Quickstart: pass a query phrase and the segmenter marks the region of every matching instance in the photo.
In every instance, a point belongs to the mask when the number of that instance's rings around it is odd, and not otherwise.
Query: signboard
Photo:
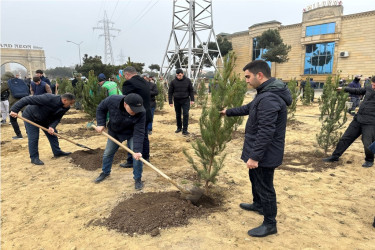
[[[312,10],[320,7],[331,6],[338,6],[342,5],[342,1],[332,0],[326,0],[328,1],[324,1],[320,3],[318,2],[312,5],[308,6],[306,7],[308,8],[303,9],[304,12]]]
[[[4,48],[19,49],[30,49],[41,50],[44,48],[37,46],[28,45],[18,44],[7,44],[1,43],[0,46],[0,48]]]

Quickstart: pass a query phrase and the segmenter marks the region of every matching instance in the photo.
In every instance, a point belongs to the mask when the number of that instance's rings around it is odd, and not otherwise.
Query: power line
[[[112,18],[116,10],[117,6],[119,2],[119,0],[117,0],[117,2],[114,9],[112,14],[110,20],[112,20]]]

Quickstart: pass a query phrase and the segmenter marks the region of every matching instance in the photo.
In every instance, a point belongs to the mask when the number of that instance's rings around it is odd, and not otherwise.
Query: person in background
[[[31,95],[41,95],[47,93],[52,93],[51,87],[46,82],[42,81],[41,81],[40,77],[34,75],[33,80],[30,85],[30,91]]]
[[[122,93],[120,89],[118,87],[117,83],[112,81],[108,81],[106,80],[106,76],[102,73],[101,72],[98,76],[98,85],[105,89],[106,89],[106,93],[107,97],[113,95],[122,95]]]
[[[1,124],[2,125],[6,124],[6,121],[9,114],[9,97],[10,93],[8,88],[7,90],[1,91],[1,113],[2,117]]]
[[[362,141],[364,148],[365,157],[365,161],[361,166],[367,168],[373,166],[374,158],[374,154],[369,148],[370,144],[375,140],[375,76],[370,80],[372,81],[371,86],[364,88],[352,88],[348,87],[344,88],[344,91],[359,96],[364,95],[364,99],[359,108],[358,113],[354,115],[353,119],[339,141],[334,151],[330,157],[322,159],[325,162],[334,162],[338,161],[341,156],[346,150],[358,137],[362,135]],[[338,91],[343,90],[339,86]]]
[[[188,129],[188,125],[190,105],[194,104],[194,91],[190,78],[185,77],[182,69],[176,69],[176,77],[170,84],[168,92],[168,96],[170,107],[175,107],[177,127],[176,133],[182,132],[183,135],[189,135]],[[183,117],[183,121],[181,121],[181,112]]]
[[[348,113],[354,116],[355,114],[355,110],[359,105],[362,97],[363,96],[352,93],[349,92],[350,102],[352,102],[352,106],[349,110],[348,108]],[[357,88],[357,89],[361,88],[360,80],[362,75],[356,75],[352,82],[348,85],[348,88],[352,88],[353,89]]]
[[[156,97],[158,94],[158,90],[156,85],[154,82],[153,78],[150,78],[148,73],[145,73],[140,76],[143,77],[148,83],[149,81],[150,89],[151,101],[150,103],[152,120],[153,120],[156,107]],[[153,123],[152,121],[148,123],[146,132],[150,135],[152,134],[152,127]]]

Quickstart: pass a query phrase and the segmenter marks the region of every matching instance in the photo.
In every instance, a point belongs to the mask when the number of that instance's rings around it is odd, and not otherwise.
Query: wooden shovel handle
[[[191,194],[191,192],[190,192],[181,186],[176,182],[169,177],[160,170],[147,161],[143,158],[141,156],[140,161],[141,161],[148,166],[165,178],[167,180],[176,187],[182,192],[186,194]],[[126,146],[124,145],[114,138],[107,133],[103,131],[101,133],[118,145],[124,149],[128,152],[133,155],[135,152]],[[96,126],[92,124],[91,126],[94,128],[96,128]]]

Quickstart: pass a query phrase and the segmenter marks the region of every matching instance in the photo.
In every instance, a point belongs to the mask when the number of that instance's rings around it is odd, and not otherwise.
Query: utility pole
[[[119,56],[118,56],[120,64],[124,64],[125,62],[125,57],[123,53],[123,50],[121,49]]]
[[[106,64],[110,63],[114,66],[114,61],[112,48],[111,43],[111,36],[112,38],[116,37],[109,32],[112,31],[116,31],[120,32],[122,30],[113,28],[114,22],[111,22],[107,17],[106,11],[104,11],[104,18],[98,22],[98,27],[93,27],[93,30],[97,29],[104,30],[103,34],[100,34],[99,37],[100,37],[104,36],[105,40],[104,56],[104,60]],[[100,27],[99,24],[103,24]]]
[[[198,76],[203,68],[205,59],[209,61],[211,65],[217,70],[217,67],[213,57],[209,54],[215,53],[218,54],[217,59],[223,66],[223,62],[213,27],[212,10],[212,0],[174,0],[173,5],[173,10],[172,29],[164,57],[161,66],[160,74],[166,79],[177,63],[180,68],[182,68],[186,70],[187,77],[189,77],[195,85]],[[208,49],[209,42],[216,42],[216,49]]]

